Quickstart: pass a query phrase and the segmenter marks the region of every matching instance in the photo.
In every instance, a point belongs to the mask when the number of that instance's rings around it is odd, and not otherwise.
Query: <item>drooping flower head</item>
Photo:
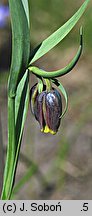
[[[61,96],[58,90],[53,88],[47,92],[46,87],[44,84],[44,89],[40,94],[38,91],[37,85],[34,85],[31,90],[30,93],[30,97],[31,109],[33,114],[38,122],[39,122],[40,126],[41,132],[47,133],[56,134],[58,130],[60,124],[61,118],[60,119],[62,112],[62,101]]]

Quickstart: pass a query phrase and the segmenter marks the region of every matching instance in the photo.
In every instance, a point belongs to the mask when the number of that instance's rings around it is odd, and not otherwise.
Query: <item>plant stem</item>
[[[81,55],[83,47],[83,30],[81,26],[80,31],[80,45],[76,55],[75,56],[67,66],[59,70],[51,72],[52,71],[45,71],[41,69],[38,69],[40,68],[34,66],[30,66],[28,67],[29,71],[35,74],[36,75],[40,76],[44,78],[53,78],[62,76],[68,73],[74,68],[78,61]]]
[[[14,188],[12,194],[11,198],[13,198],[15,194],[19,192],[19,191],[31,178],[37,171],[37,166],[36,165],[32,165],[27,171],[25,175],[21,178]]]
[[[16,145],[15,140],[15,98],[12,98],[8,97],[8,140],[7,155],[5,169],[4,176],[4,180],[2,193],[1,198],[2,200],[9,199],[10,197],[13,185],[13,179],[14,181],[13,177],[12,172],[13,174],[13,169],[15,158],[15,143]]]
[[[0,193],[1,195],[1,191],[3,183],[3,178],[4,164],[4,157],[3,144],[2,130],[1,117],[1,112],[0,114]]]

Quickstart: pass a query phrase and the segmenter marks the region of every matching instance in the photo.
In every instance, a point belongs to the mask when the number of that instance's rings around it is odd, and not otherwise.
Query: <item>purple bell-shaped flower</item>
[[[53,88],[49,91],[47,91],[45,85],[43,90],[40,94],[38,91],[37,85],[38,84],[34,85],[30,91],[30,99],[31,109],[33,114],[38,122],[39,122],[41,131],[45,133],[47,133],[56,134],[58,130],[60,124],[62,112],[62,101],[61,96],[58,90],[57,90]]]

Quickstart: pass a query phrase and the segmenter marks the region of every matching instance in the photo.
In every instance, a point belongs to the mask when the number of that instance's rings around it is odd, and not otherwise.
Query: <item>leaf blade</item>
[[[80,45],[78,50],[76,54],[69,64],[65,66],[66,67],[60,69],[56,71],[51,71],[53,72],[49,71],[42,71],[44,70],[37,68],[39,67],[32,66],[28,68],[30,72],[31,72],[39,76],[47,78],[53,78],[62,76],[67,74],[68,73],[74,68],[78,61],[81,55],[83,48],[83,32],[82,27],[81,25],[80,32]]]
[[[23,130],[25,120],[28,108],[29,100],[29,75],[27,70],[23,77],[18,86],[15,99],[15,122],[16,128],[15,126],[16,131],[17,141],[18,143],[18,140],[21,140],[21,137]]]
[[[8,97],[8,139],[7,154],[5,166],[4,173],[3,185],[1,197],[2,200],[5,200],[9,198],[9,195],[11,191],[12,185],[11,181],[12,177],[13,165],[14,165],[15,151],[15,98],[12,98]]]
[[[23,77],[18,86],[17,89],[15,100],[15,124],[16,140],[16,148],[15,159],[13,168],[12,177],[12,183],[13,185],[16,170],[19,154],[22,138],[24,126],[27,114],[29,101],[29,77],[28,72],[27,70]],[[18,117],[21,116],[21,119]],[[11,197],[11,192],[10,195]]]
[[[18,160],[19,153],[21,142],[23,131],[25,121],[27,113],[28,108],[29,94],[29,83],[28,70],[24,75],[18,86],[15,99],[13,99],[9,98],[10,113],[9,134],[8,142],[7,157],[5,168],[4,176],[4,180],[2,193],[1,198],[3,200],[10,199],[11,194],[14,181],[15,174]],[[11,107],[14,111],[15,109],[15,117],[13,120],[13,116],[11,119]],[[15,131],[13,136],[13,130]],[[12,107],[10,106],[12,102]],[[24,99],[24,101],[21,100]],[[21,116],[21,118],[18,117]],[[11,101],[13,100],[14,102]],[[14,126],[14,130],[13,128]],[[14,142],[13,140],[14,138]]]
[[[85,1],[79,9],[67,22],[51,35],[41,43],[39,48],[33,57],[30,63],[29,64],[29,65],[33,63],[48,52],[60,42],[72,29],[78,21],[84,12],[90,0],[85,0]]]
[[[28,0],[16,0],[18,1],[13,0],[9,0],[9,5],[11,17],[12,31],[12,59],[10,73],[9,84],[8,89],[8,93],[10,97],[14,97],[15,95],[16,90],[18,82],[20,81],[28,65],[30,50],[30,31],[28,10]],[[26,4],[26,8],[25,6]]]

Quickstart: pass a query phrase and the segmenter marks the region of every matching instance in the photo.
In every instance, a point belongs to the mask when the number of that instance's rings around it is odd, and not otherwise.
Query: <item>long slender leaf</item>
[[[15,103],[15,122],[16,128],[15,126],[16,136],[16,152],[14,165],[12,177],[13,177],[13,181],[14,181],[14,177],[17,165],[19,154],[21,143],[23,133],[24,125],[26,118],[28,109],[29,99],[29,77],[28,72],[27,70],[23,77],[18,86],[16,94]]]
[[[29,12],[29,0],[22,0],[22,2],[25,12],[29,26],[30,29],[30,21],[29,17],[30,19]]]
[[[1,108],[0,110],[0,194],[1,196],[1,191],[3,183],[3,179],[4,165],[4,155],[3,142],[2,128],[1,114]]]
[[[39,48],[33,57],[30,63],[29,64],[29,65],[33,63],[37,60],[44,55],[54,47],[69,33],[78,21],[84,12],[90,0],[85,0],[85,1],[79,9],[67,22],[51,35],[46,39],[39,45]]]
[[[9,0],[9,5],[11,17],[12,31],[12,61],[10,73],[9,88],[8,92],[10,97],[11,97],[15,96],[16,90],[18,83],[22,77],[28,65],[30,50],[30,30],[29,19],[28,0],[16,0],[18,1],[13,0]]]
[[[4,173],[3,187],[1,197],[2,200],[8,199],[11,191],[12,185],[12,180],[11,182],[13,169],[14,164],[15,154],[15,98],[12,98],[8,97],[8,139],[7,154]]]
[[[16,92],[15,103],[15,117],[16,133],[16,140],[17,146],[20,139],[21,141],[21,138],[23,130],[25,120],[28,108],[29,98],[29,77],[28,72],[27,70],[19,84]]]
[[[9,128],[10,128],[9,133],[9,139],[7,153],[7,157],[5,170],[4,177],[4,182],[3,187],[2,194],[1,198],[5,200],[10,198],[14,181],[14,180],[16,169],[19,153],[21,142],[23,131],[25,121],[27,113],[28,108],[29,96],[29,81],[28,70],[24,75],[18,86],[16,93],[15,102],[14,101],[14,99],[9,98],[10,112],[9,111],[10,115]],[[15,109],[15,120],[12,115],[11,117],[12,112],[14,114],[11,109],[12,108],[14,112]],[[13,103],[12,107],[10,102],[12,102]],[[13,128],[14,124],[16,126]],[[14,133],[13,131],[14,129]],[[15,133],[15,137],[14,135]],[[14,138],[14,142],[13,140]]]
[[[29,17],[29,13],[28,0],[9,0],[9,5],[11,17],[12,29],[12,60],[10,74],[8,93],[8,141],[7,154],[5,170],[4,175],[4,180],[2,194],[1,198],[4,199],[9,199],[12,191],[16,169],[19,152],[22,136],[24,125],[25,120],[27,112],[28,104],[29,89],[28,82],[28,72],[25,73],[26,68],[28,64],[29,59],[30,47],[30,32]],[[24,72],[25,74],[23,78],[23,76]]]

